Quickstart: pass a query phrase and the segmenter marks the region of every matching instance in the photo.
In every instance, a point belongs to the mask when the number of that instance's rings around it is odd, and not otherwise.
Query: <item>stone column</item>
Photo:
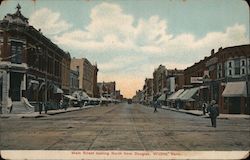
[[[8,98],[9,100],[9,96],[10,80],[10,73],[6,71],[3,71],[3,79],[2,88],[3,86],[2,91],[2,113],[8,113],[8,109],[6,108],[11,104],[7,104],[9,103]]]
[[[23,77],[23,81],[22,79],[20,88],[21,92],[20,96],[21,94],[21,97],[26,97],[26,95],[23,95],[23,91],[26,91],[26,75],[24,72]],[[26,93],[25,92],[25,94],[26,94]]]

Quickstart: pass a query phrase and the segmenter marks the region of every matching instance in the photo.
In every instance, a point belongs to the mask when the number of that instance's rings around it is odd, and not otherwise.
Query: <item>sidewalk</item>
[[[43,110],[42,114],[39,114],[39,112],[26,113],[18,114],[2,114],[1,113],[0,118],[34,118],[47,117],[53,115],[69,112],[82,110],[95,107],[99,107],[99,105],[93,105],[89,106],[84,106],[80,108],[78,107],[73,107],[67,108],[67,110],[62,109],[58,110],[48,110],[47,114],[45,114]]]
[[[209,118],[209,116],[207,115],[203,115],[203,112],[199,110],[187,110],[181,109],[177,110],[176,108],[171,108],[167,106],[163,106],[160,108],[173,111],[183,113],[189,114],[197,116],[200,116],[205,118]],[[239,118],[246,119],[250,119],[250,115],[242,114],[220,114],[218,118],[219,119],[235,119]]]

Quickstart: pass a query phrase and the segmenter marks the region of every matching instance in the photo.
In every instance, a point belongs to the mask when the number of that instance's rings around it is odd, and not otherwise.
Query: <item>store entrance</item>
[[[13,102],[14,101],[20,101],[21,95],[21,82],[23,78],[23,74],[22,73],[12,72],[10,74],[10,96]]]
[[[240,114],[241,112],[241,98],[239,97],[230,97],[229,100],[229,113],[234,114]]]

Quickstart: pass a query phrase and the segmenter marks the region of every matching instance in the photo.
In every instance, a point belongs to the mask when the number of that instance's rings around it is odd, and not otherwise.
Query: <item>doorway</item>
[[[23,73],[11,72],[10,75],[10,96],[13,102],[14,101],[20,101],[21,95],[21,82],[23,79]]]
[[[239,97],[230,97],[229,100],[229,113],[236,114],[240,114],[241,112],[241,98]]]

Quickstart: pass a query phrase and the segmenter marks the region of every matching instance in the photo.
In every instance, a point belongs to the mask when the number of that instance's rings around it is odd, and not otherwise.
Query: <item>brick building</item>
[[[145,88],[144,86],[145,92],[145,102],[146,104],[150,104],[153,100],[153,79],[151,78],[146,78],[145,81],[145,86],[144,84]]]
[[[86,58],[79,59],[73,58],[72,60],[71,58],[71,63],[70,67],[72,70],[79,71],[79,89],[85,92],[91,97],[96,97],[97,95],[97,77],[98,69],[96,65],[92,65]]]
[[[220,107],[220,113],[249,113],[249,89],[250,67],[250,45],[241,45],[239,46],[234,46],[225,48],[221,48],[215,53],[213,49],[210,56],[205,58],[192,66],[187,68],[184,72],[185,84],[194,87],[198,87],[203,88],[198,91],[199,95],[197,101],[211,101],[212,99],[216,100]],[[194,81],[194,79],[199,79],[199,81]]]
[[[104,82],[98,83],[99,92],[100,96],[108,98],[116,99],[116,83],[115,81],[113,82]]]
[[[22,15],[20,6],[18,3],[17,10],[14,14],[7,14],[0,22],[0,54],[1,84],[0,88],[1,94],[0,96],[2,101],[3,106],[8,106],[10,103],[15,104],[21,103],[22,97],[26,97],[29,101],[36,102],[42,101],[49,102],[56,102],[60,99],[60,95],[64,92],[69,92],[69,80],[70,66],[69,66],[71,58],[69,54],[65,52],[61,49],[49,39],[42,34],[40,30],[36,30],[34,27],[29,25],[27,18]]]
[[[158,68],[154,70],[153,75],[153,95],[154,97],[158,97],[167,91],[167,77],[166,79],[167,74],[167,70],[164,65],[159,65],[159,67]]]

